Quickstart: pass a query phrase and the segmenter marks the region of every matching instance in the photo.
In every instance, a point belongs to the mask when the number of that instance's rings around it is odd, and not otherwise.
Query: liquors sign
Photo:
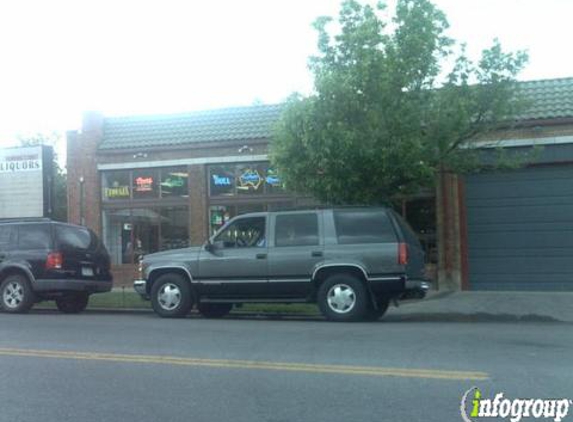
[[[41,146],[28,147],[0,149],[0,218],[40,217],[51,215],[51,192],[52,168],[51,164],[53,153],[51,147]]]

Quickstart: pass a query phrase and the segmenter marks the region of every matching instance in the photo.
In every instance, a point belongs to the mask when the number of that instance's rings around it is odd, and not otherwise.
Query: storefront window
[[[133,182],[132,184],[133,188],[133,199],[142,199],[159,198],[159,192],[157,174],[157,170],[153,169],[146,169],[144,170],[134,170],[132,178]]]
[[[102,182],[102,188],[103,200],[130,200],[130,171],[111,171],[103,173]]]
[[[189,229],[188,209],[185,205],[180,207],[154,208],[137,208],[113,210],[105,210],[103,214],[103,240],[110,254],[112,264],[127,264],[136,263],[141,256],[163,250],[188,247],[189,243],[188,233]]]
[[[223,165],[216,165],[209,167],[208,175],[209,179],[209,192],[211,197],[224,196],[232,196],[237,195],[241,196],[267,194],[276,195],[285,193],[283,183],[276,170],[275,170],[266,163],[247,163],[245,164]]]
[[[235,166],[212,166],[209,170],[209,180],[210,196],[230,196],[235,194]]]
[[[209,210],[209,215],[210,235],[214,234],[218,230],[231,218],[235,215],[234,208],[233,206],[211,206]]]
[[[165,198],[178,197],[189,197],[189,176],[187,168],[169,168],[161,170],[161,197]]]
[[[144,208],[136,208],[131,210],[132,220],[132,243],[131,248],[128,248],[128,253],[133,253],[133,262],[136,262],[141,255],[143,255],[159,251],[159,214],[156,209]]]
[[[253,194],[260,194],[264,193],[266,169],[266,165],[262,164],[248,164],[246,165],[238,165],[236,175],[236,187],[238,195]]]
[[[123,209],[110,209],[110,204],[104,205],[103,220],[103,239],[109,251],[113,264],[127,264],[134,263],[143,255],[167,249],[186,247],[189,242],[188,200],[189,194],[189,175],[187,167],[172,167],[168,168],[136,169],[121,171],[107,171],[102,173],[102,182],[103,200],[122,200],[127,203]],[[138,206],[137,202],[153,200],[152,206]],[[169,198],[170,202],[164,204],[159,198]],[[178,202],[182,203],[177,206],[172,206]]]
[[[103,239],[113,264],[132,263],[132,257],[128,250],[128,246],[132,241],[132,233],[131,214],[129,209],[121,209],[117,210],[105,210],[103,213]]]
[[[188,225],[188,216],[189,216],[187,207],[174,207],[172,208],[165,208],[160,210],[160,233],[161,237],[160,248],[162,250],[184,248],[189,246]]]
[[[282,181],[278,174],[275,170],[270,167],[266,168],[265,183],[265,189],[267,194],[277,194],[284,193],[284,189]]]

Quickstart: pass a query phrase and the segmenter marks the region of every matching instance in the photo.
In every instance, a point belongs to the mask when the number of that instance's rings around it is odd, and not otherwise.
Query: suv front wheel
[[[151,290],[151,298],[152,306],[155,312],[162,317],[167,317],[176,318],[186,316],[190,311],[194,302],[190,284],[185,278],[178,274],[172,273],[161,275],[153,284]]]
[[[27,278],[19,273],[7,276],[0,285],[0,306],[5,312],[14,313],[24,313],[30,310],[34,303],[34,294]]]
[[[329,320],[345,322],[362,320],[367,314],[369,302],[368,293],[363,283],[355,276],[348,274],[337,274],[327,278],[321,285],[318,291],[318,305],[323,315]]]

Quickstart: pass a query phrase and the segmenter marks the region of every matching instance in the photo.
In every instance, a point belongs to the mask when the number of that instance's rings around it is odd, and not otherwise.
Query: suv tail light
[[[61,269],[62,267],[63,260],[63,256],[61,252],[52,252],[50,253],[49,253],[46,260],[45,269]]]
[[[408,263],[408,251],[407,244],[405,243],[399,243],[398,248],[398,261],[399,265],[407,265]]]

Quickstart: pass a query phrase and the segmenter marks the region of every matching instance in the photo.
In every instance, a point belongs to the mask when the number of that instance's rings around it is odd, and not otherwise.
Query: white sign
[[[45,185],[43,166],[43,150],[42,146],[0,149],[0,218],[44,217]]]

